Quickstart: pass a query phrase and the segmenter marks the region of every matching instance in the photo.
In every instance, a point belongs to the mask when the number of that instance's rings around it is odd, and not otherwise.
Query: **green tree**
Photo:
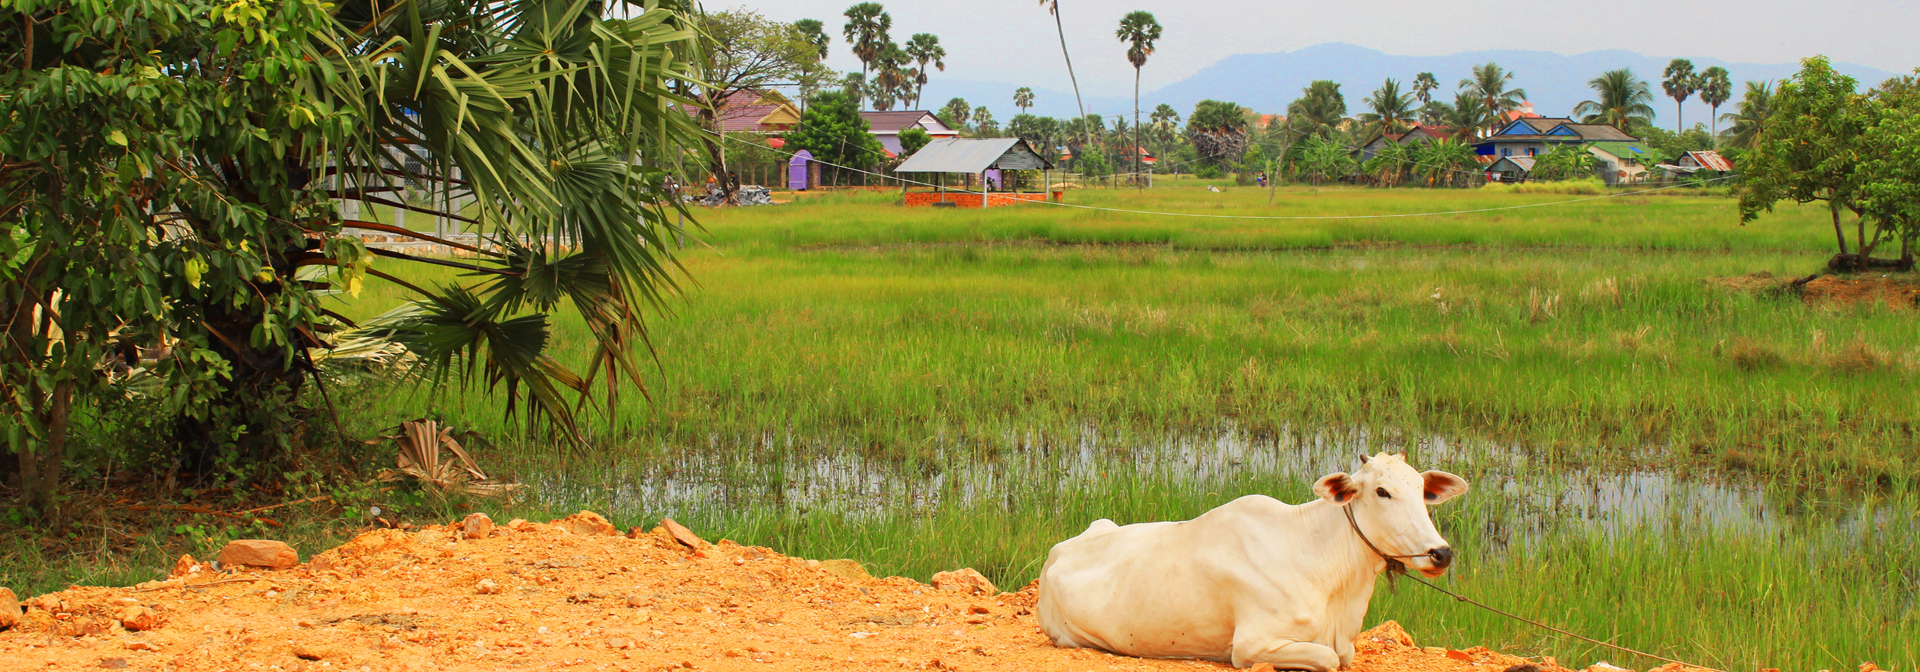
[[[1432,72],[1421,72],[1416,76],[1413,86],[1415,96],[1422,107],[1426,106],[1433,101],[1431,93],[1439,87],[1437,79]]]
[[[742,9],[701,14],[697,25],[712,40],[697,52],[703,76],[691,91],[699,105],[694,109],[708,135],[702,138],[711,174],[722,177],[729,173],[726,141],[721,136],[720,120],[733,96],[744,92],[756,94],[771,90],[774,86],[815,79],[817,75],[824,76],[825,68],[818,63],[818,48],[798,25],[774,22],[753,11]],[[725,198],[732,199],[733,183],[721,180]]]
[[[1185,135],[1202,161],[1218,169],[1233,164],[1245,150],[1247,139],[1247,123],[1245,109],[1234,103],[1210,99],[1200,101],[1188,118]]]
[[[1745,91],[1737,111],[1724,114],[1719,120],[1730,125],[1728,144],[1739,149],[1751,149],[1757,144],[1770,112],[1770,102],[1772,95],[1772,82],[1762,82],[1748,81],[1745,85]]]
[[[927,67],[930,63],[944,73],[944,58],[947,52],[940,44],[937,36],[927,33],[919,33],[912,36],[905,48],[906,54],[918,64],[914,86],[911,107],[917,108],[920,102],[920,94],[928,80]]]
[[[1151,125],[1148,132],[1155,152],[1155,156],[1164,159],[1169,157],[1168,148],[1179,140],[1180,116],[1171,105],[1163,103],[1158,105],[1149,117]],[[1171,162],[1163,160],[1156,164],[1156,169],[1165,169]]]
[[[904,159],[910,157],[931,142],[931,137],[924,129],[913,127],[901,131],[898,136],[902,149],[898,157]]]
[[[1426,179],[1428,186],[1472,186],[1482,179],[1474,148],[1469,143],[1470,139],[1456,136],[1447,140],[1422,144],[1414,149],[1415,172]]]
[[[1583,101],[1573,108],[1573,115],[1583,115],[1583,122],[1611,125],[1627,133],[1632,133],[1641,125],[1650,125],[1655,114],[1649,103],[1653,100],[1649,85],[1634,75],[1630,69],[1624,68],[1606,72],[1589,81],[1589,86],[1597,93],[1596,100]]]
[[[1910,270],[1914,267],[1914,244],[1920,237],[1920,90],[1911,76],[1890,80],[1875,91],[1867,112],[1866,127],[1860,145],[1864,149],[1860,169],[1862,176],[1859,203],[1862,215],[1876,222],[1876,237],[1897,237],[1901,244],[1900,260],[1895,266]],[[1862,249],[1861,258],[1866,259],[1872,250],[1870,246]]]
[[[898,44],[888,41],[874,59],[874,77],[867,88],[872,110],[889,111],[898,103],[904,105],[913,95],[917,73],[914,69],[906,66],[911,62],[911,57]]]
[[[1684,101],[1699,89],[1700,80],[1689,60],[1676,57],[1665,69],[1662,86],[1667,95],[1676,101],[1676,133],[1684,129],[1683,115]]]
[[[1014,104],[1020,109],[1022,114],[1025,114],[1028,109],[1033,106],[1035,98],[1033,90],[1028,87],[1019,87],[1014,94]]]
[[[1342,178],[1352,173],[1356,167],[1355,159],[1346,144],[1331,136],[1316,135],[1307,138],[1300,143],[1299,157],[1296,163],[1297,170],[1315,184]]]
[[[1302,95],[1289,104],[1287,114],[1289,131],[1297,137],[1316,136],[1331,137],[1346,120],[1347,108],[1339,83],[1328,80],[1315,80],[1303,89]]]
[[[1414,115],[1413,106],[1414,94],[1401,94],[1399,82],[1389,77],[1372,95],[1363,101],[1369,111],[1360,115],[1360,119],[1365,123],[1378,125],[1381,133],[1397,132],[1408,125]]]
[[[999,126],[989,109],[983,105],[974,108],[971,117],[974,128],[973,132],[976,137],[990,138],[999,136]]]
[[[632,351],[642,343],[644,307],[673,291],[669,240],[675,231],[659,165],[699,137],[692,118],[668,105],[669,92],[694,87],[695,16],[655,7],[610,20],[587,7],[393,5],[376,16],[368,5],[328,5],[308,0],[255,4],[113,0],[45,7],[29,17],[10,4],[0,12],[0,171],[0,258],[25,262],[0,266],[0,312],[15,317],[41,307],[43,320],[12,320],[0,353],[0,406],[9,446],[32,472],[36,502],[56,502],[60,439],[76,396],[98,386],[101,364],[114,353],[163,380],[181,419],[182,458],[206,472],[271,464],[293,432],[283,409],[298,401],[310,349],[341,324],[318,301],[325,284],[353,293],[369,276],[393,281],[420,299],[361,334],[406,345],[435,375],[504,392],[508,406],[578,442],[575,415],[597,385],[548,356],[548,314],[565,302],[581,315],[597,345],[587,364],[612,395],[622,380],[641,384]],[[392,207],[461,222],[485,240],[471,261],[436,261],[475,273],[478,281],[430,290],[368,267],[374,255],[403,263],[416,257],[366,248],[340,232],[344,224],[432,241],[436,237],[376,222],[342,221],[334,198]],[[172,342],[172,356],[150,365],[124,352]],[[427,185],[439,199],[393,198],[411,183]],[[459,213],[419,204],[435,200],[462,204]],[[336,269],[315,282],[309,267]],[[547,26],[533,35],[514,27]]]
[[[1044,117],[1023,113],[1011,118],[1006,126],[1007,134],[1023,139],[1044,155],[1052,158],[1056,156],[1055,149],[1061,131],[1059,121],[1050,117]]]
[[[1412,173],[1414,146],[1395,142],[1387,145],[1362,164],[1361,171],[1372,180],[1374,185],[1382,187],[1394,187],[1405,181]]]
[[[1088,145],[1077,152],[1074,161],[1076,170],[1086,177],[1102,177],[1112,174],[1112,168],[1104,152],[1096,146]]]
[[[1591,151],[1589,145],[1562,145],[1547,153],[1537,156],[1529,177],[1542,180],[1570,180],[1595,178],[1600,165],[1599,160]]]
[[[874,2],[863,2],[851,6],[843,13],[847,21],[843,28],[844,36],[856,58],[862,63],[861,78],[863,82],[872,79],[869,73],[871,66],[892,42],[890,35],[892,24],[891,16],[884,9],[882,4]],[[865,108],[864,91],[855,102],[856,108]]]
[[[1879,237],[1869,241],[1859,202],[1863,179],[1859,157],[1872,149],[1862,146],[1868,120],[1862,109],[1867,99],[1856,92],[1856,80],[1836,73],[1825,56],[1803,59],[1803,68],[1791,79],[1781,82],[1770,98],[1770,115],[1754,149],[1744,157],[1739,203],[1743,223],[1753,221],[1783,199],[1799,203],[1823,202],[1829,210],[1839,254],[1829,263],[1836,268],[1863,267]],[[1855,214],[1857,237],[1851,254],[1841,217],[1844,210]]]
[[[1155,44],[1162,36],[1163,29],[1151,12],[1133,11],[1122,18],[1116,33],[1117,40],[1129,45],[1126,54],[1129,63],[1137,70],[1134,91],[1134,126],[1133,151],[1128,152],[1132,160],[1134,173],[1139,174],[1141,157],[1138,147],[1142,147],[1139,119],[1139,86],[1141,70],[1154,52]]]
[[[935,114],[945,125],[957,131],[965,131],[970,122],[973,108],[969,103],[962,98],[956,97],[951,99]]]
[[[871,132],[869,123],[860,115],[853,97],[841,92],[821,92],[810,102],[798,128],[788,134],[787,141],[797,150],[805,150],[822,163],[858,169],[870,168],[885,159],[885,148]],[[845,178],[844,170],[833,168],[838,177]]]
[[[1699,78],[1699,93],[1702,100],[1710,106],[1710,134],[1717,138],[1719,134],[1717,128],[1719,118],[1718,107],[1727,102],[1733,93],[1728,70],[1718,66],[1713,66],[1701,71]]]
[[[828,57],[832,38],[824,32],[824,25],[822,21],[815,19],[801,19],[792,24],[804,40],[816,50],[816,61],[822,61]]]
[[[1525,89],[1507,88],[1515,78],[1515,74],[1504,70],[1494,62],[1472,67],[1472,77],[1460,80],[1459,87],[1465,92],[1470,93],[1479,104],[1488,133],[1497,132],[1503,121],[1503,113],[1518,108],[1526,99]],[[1462,128],[1462,133],[1468,129]]]

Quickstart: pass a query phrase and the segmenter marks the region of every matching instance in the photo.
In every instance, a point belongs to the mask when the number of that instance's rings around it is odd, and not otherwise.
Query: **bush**
[[[1490,183],[1483,188],[1492,193],[1585,195],[1602,195],[1608,193],[1608,185],[1596,178],[1555,182]]]

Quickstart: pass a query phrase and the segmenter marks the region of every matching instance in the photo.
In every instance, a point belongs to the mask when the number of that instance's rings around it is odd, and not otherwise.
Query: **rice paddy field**
[[[1048,548],[1100,517],[1123,523],[1187,518],[1246,493],[1304,502],[1314,477],[1355,467],[1359,454],[1404,449],[1415,465],[1464,475],[1474,490],[1433,512],[1461,559],[1440,585],[1595,638],[1726,670],[1846,670],[1866,661],[1904,671],[1920,666],[1920,463],[1913,426],[1920,413],[1920,312],[1879,301],[1813,303],[1769,287],[1822,269],[1833,243],[1823,210],[1791,207],[1743,228],[1729,198],[1691,192],[1594,197],[1467,190],[1279,189],[1181,187],[1148,191],[1071,191],[1067,203],[1094,208],[1301,219],[1183,217],[1042,205],[990,210],[904,209],[887,193],[803,195],[788,205],[698,212],[703,229],[683,252],[682,290],[651,322],[657,360],[646,395],[623,394],[612,416],[591,410],[588,449],[520,433],[486,392],[361,376],[339,381],[349,431],[363,435],[427,414],[496,438],[479,457],[534,487],[511,511],[548,513],[590,508],[628,526],[671,516],[702,533],[812,558],[858,558],[874,572],[926,579],[931,572],[971,565],[1009,590],[1033,580]],[[1383,579],[1367,624],[1396,619],[1424,643],[1554,656],[1573,667],[1603,660],[1641,670],[1659,663],[1557,636],[1453,601],[1420,585]],[[582,360],[591,340],[577,319],[561,314],[551,337],[562,359]],[[337,310],[369,317],[407,298],[377,284]],[[461,275],[382,262],[416,282],[463,282]]]

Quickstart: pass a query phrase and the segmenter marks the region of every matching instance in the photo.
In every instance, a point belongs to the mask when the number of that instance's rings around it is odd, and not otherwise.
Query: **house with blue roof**
[[[1490,166],[1507,157],[1533,158],[1563,146],[1586,147],[1602,163],[1596,173],[1608,184],[1633,183],[1646,179],[1650,168],[1659,162],[1656,153],[1637,138],[1610,125],[1577,123],[1569,118],[1518,118],[1492,134],[1475,142],[1476,153]],[[1510,170],[1525,162],[1499,163]],[[1510,179],[1524,176],[1513,175],[1504,177]]]

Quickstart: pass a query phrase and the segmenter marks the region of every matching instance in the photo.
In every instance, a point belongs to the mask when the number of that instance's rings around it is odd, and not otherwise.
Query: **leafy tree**
[[[1699,78],[1699,93],[1702,100],[1710,105],[1710,133],[1718,138],[1717,124],[1719,119],[1718,107],[1727,102],[1732,94],[1732,88],[1728,71],[1724,67],[1712,66],[1701,72]]]
[[[1911,76],[1891,79],[1876,90],[1867,111],[1866,126],[1860,145],[1864,150],[1859,171],[1863,174],[1859,203],[1862,216],[1876,221],[1876,237],[1897,237],[1901,243],[1900,261],[1895,265],[1911,271],[1914,264],[1914,244],[1920,236],[1920,90]],[[1872,249],[1871,245],[1862,248],[1861,259],[1868,258]]]
[[[1161,103],[1150,115],[1150,127],[1148,132],[1156,156],[1164,159],[1168,157],[1167,148],[1178,141],[1180,118],[1177,112],[1170,104]],[[1166,167],[1170,162],[1162,161],[1156,164],[1156,168]]]
[[[112,0],[51,6],[27,16],[10,4],[0,13],[0,180],[0,274],[0,312],[10,316],[0,353],[0,403],[8,446],[30,471],[30,498],[44,506],[55,503],[65,426],[112,358],[160,378],[177,412],[184,460],[201,473],[273,464],[296,431],[287,414],[312,366],[307,354],[343,323],[324,310],[318,296],[328,284],[353,293],[369,276],[394,282],[420,299],[363,336],[407,346],[434,375],[504,391],[508,407],[577,441],[576,415],[597,384],[549,357],[547,314],[567,302],[588,326],[597,347],[588,364],[612,397],[620,381],[640,382],[632,351],[643,341],[643,306],[673,291],[669,240],[675,230],[658,166],[699,135],[692,118],[666,104],[694,85],[695,18],[674,8],[637,7],[631,18],[606,19],[588,6],[453,5],[329,5],[309,0],[284,0],[271,4]],[[418,258],[366,248],[340,232],[345,224],[431,241],[436,237],[376,222],[342,221],[334,198],[397,208],[461,222],[486,240],[472,261],[435,261],[474,273],[479,281],[432,290],[370,268],[373,255],[404,263]],[[427,185],[458,213],[397,196],[408,182]],[[171,343],[171,357],[148,364],[130,353]],[[336,269],[315,280],[308,267]]]
[[[1693,64],[1687,59],[1677,58],[1672,60],[1665,70],[1662,86],[1667,95],[1676,101],[1676,133],[1684,129],[1683,117],[1684,101],[1699,89],[1700,79],[1694,70]]]
[[[1061,132],[1059,121],[1050,117],[1044,117],[1023,113],[1011,118],[1006,126],[1008,134],[1023,139],[1043,154],[1051,158],[1055,156],[1054,151]]]
[[[913,127],[901,131],[898,136],[902,149],[898,157],[904,159],[913,155],[930,143],[932,138],[924,129]]]
[[[1372,95],[1363,101],[1369,110],[1359,116],[1364,123],[1377,125],[1382,133],[1396,132],[1408,125],[1414,114],[1412,105],[1415,95],[1401,93],[1399,83],[1390,77]]]
[[[1414,146],[1395,142],[1387,145],[1378,151],[1361,166],[1362,172],[1371,179],[1374,185],[1382,187],[1394,187],[1402,183],[1411,175],[1414,164]]]
[[[1419,103],[1423,107],[1434,101],[1430,94],[1440,86],[1434,74],[1430,72],[1421,72],[1416,77],[1413,84],[1414,94]]]
[[[1791,79],[1781,82],[1770,98],[1770,115],[1755,147],[1745,158],[1739,205],[1743,223],[1753,221],[1783,199],[1799,203],[1822,202],[1829,208],[1839,254],[1829,263],[1836,268],[1863,268],[1879,236],[1869,239],[1859,200],[1864,178],[1859,157],[1872,149],[1862,146],[1870,120],[1863,110],[1867,99],[1856,92],[1856,80],[1836,73],[1824,56],[1802,60],[1803,68]],[[1852,211],[1857,217],[1854,252],[1850,253],[1841,219],[1843,211]]]
[[[943,72],[946,51],[940,44],[937,36],[927,33],[919,33],[912,36],[905,48],[906,54],[918,64],[914,85],[911,106],[917,108],[920,101],[920,94],[928,80],[927,67],[930,63]]]
[[[1289,131],[1297,137],[1316,136],[1330,137],[1346,120],[1347,108],[1338,83],[1328,80],[1315,80],[1303,89],[1302,96],[1290,103],[1287,111]]]
[[[1355,161],[1346,144],[1331,136],[1311,136],[1301,143],[1296,169],[1316,185],[1324,181],[1339,179],[1352,173],[1356,167]]]
[[[888,41],[877,54],[873,61],[875,66],[874,76],[868,87],[868,95],[873,109],[879,111],[889,111],[897,104],[903,104],[913,96],[917,72],[906,66],[912,59],[898,44]]]
[[[1035,98],[1033,90],[1028,87],[1019,87],[1014,94],[1014,101],[1016,106],[1020,109],[1022,114],[1025,114],[1028,109],[1033,106]]]
[[[1530,172],[1531,178],[1543,180],[1567,180],[1595,178],[1600,165],[1599,159],[1591,152],[1590,145],[1561,145],[1554,150],[1536,157],[1534,166]]]
[[[1112,169],[1104,152],[1097,147],[1089,145],[1082,148],[1075,156],[1075,167],[1084,177],[1101,177],[1112,174]]]
[[[819,49],[798,25],[774,22],[753,11],[740,9],[701,14],[697,25],[713,40],[698,52],[703,76],[692,91],[701,125],[713,134],[702,138],[712,175],[723,176],[729,173],[725,140],[719,137],[721,130],[719,121],[732,97],[741,92],[764,92],[776,86],[810,79],[826,70],[818,61]],[[733,185],[724,179],[721,183],[727,199],[731,199]]]
[[[1474,148],[1468,143],[1468,139],[1457,135],[1447,140],[1421,144],[1414,149],[1415,172],[1426,179],[1428,186],[1472,186],[1482,178]]]
[[[880,141],[871,134],[870,126],[857,109],[853,97],[841,92],[821,92],[810,102],[798,128],[788,134],[787,141],[797,149],[804,149],[820,162],[861,169],[870,168],[885,159],[885,150]]]
[[[863,82],[872,78],[868,75],[871,66],[892,42],[889,32],[892,26],[892,19],[879,2],[863,2],[851,6],[843,13],[847,21],[842,30],[854,56],[862,62],[861,78]],[[856,101],[856,107],[865,107],[864,91],[862,97]]]
[[[1596,94],[1597,100],[1582,101],[1573,108],[1573,115],[1583,115],[1583,122],[1611,125],[1627,133],[1633,133],[1638,127],[1651,124],[1654,112],[1649,104],[1653,99],[1649,85],[1634,75],[1629,68],[1605,72],[1588,82]]]
[[[1503,113],[1517,108],[1524,103],[1526,96],[1524,89],[1506,88],[1515,78],[1514,73],[1504,70],[1494,62],[1472,67],[1472,77],[1460,80],[1459,86],[1462,91],[1470,93],[1479,104],[1489,133],[1497,132],[1503,119]],[[1460,130],[1464,132],[1468,129],[1464,127]]]
[[[1126,54],[1129,63],[1137,70],[1134,91],[1134,150],[1129,152],[1135,173],[1140,172],[1140,153],[1138,148],[1142,146],[1139,119],[1139,92],[1140,72],[1154,51],[1156,42],[1161,38],[1163,29],[1152,13],[1144,11],[1133,11],[1121,19],[1116,35],[1118,40],[1129,45]]]
[[[1745,87],[1745,91],[1737,111],[1724,114],[1719,120],[1730,124],[1728,145],[1745,150],[1756,146],[1770,112],[1770,102],[1772,95],[1772,81],[1763,82],[1747,81]]]
[[[972,111],[973,132],[976,137],[990,138],[999,136],[999,126],[988,108],[984,106],[978,106]]]
[[[1200,101],[1188,118],[1185,135],[1201,160],[1217,168],[1233,163],[1245,149],[1247,140],[1247,123],[1245,109],[1234,103],[1210,99]]]
[[[824,31],[824,24],[819,19],[801,19],[792,24],[806,42],[816,49],[816,61],[822,61],[828,57],[831,38]]]
[[[973,107],[962,98],[956,97],[949,100],[935,116],[949,127],[956,130],[964,130],[969,126]]]
[[[1077,82],[1064,34],[1064,30],[1058,7],[1058,0],[1039,0],[1039,4],[1047,9],[1051,15],[1055,18],[1057,31],[1062,49],[1063,56],[1074,92],[1079,113],[1083,118],[1087,115],[1086,110]],[[1093,142],[1090,135],[1086,139],[1087,143]]]

